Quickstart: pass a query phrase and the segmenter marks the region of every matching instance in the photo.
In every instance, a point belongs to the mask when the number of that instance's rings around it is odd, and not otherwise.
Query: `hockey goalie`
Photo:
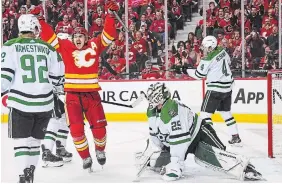
[[[262,176],[255,168],[246,157],[226,151],[226,146],[221,142],[212,126],[204,120],[203,120],[187,106],[171,99],[171,94],[165,84],[158,82],[154,84],[151,84],[147,91],[147,99],[149,103],[149,106],[147,110],[147,115],[149,123],[149,127],[150,141],[154,146],[158,148],[158,151],[149,151],[143,154],[146,159],[147,156],[147,162],[145,161],[139,172],[146,167],[149,166],[152,170],[160,172],[162,174],[165,181],[171,181],[181,179],[184,169],[184,162],[188,154],[190,153],[195,155],[195,162],[200,165],[214,170],[223,172],[240,180],[261,180]],[[141,155],[138,160],[144,160]]]

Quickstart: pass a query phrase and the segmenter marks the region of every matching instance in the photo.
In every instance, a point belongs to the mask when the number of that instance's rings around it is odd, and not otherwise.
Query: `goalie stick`
[[[118,103],[116,102],[112,102],[103,100],[100,102],[113,105],[121,106],[124,107],[133,108],[140,104],[144,99],[146,99],[145,95],[143,94],[141,94],[133,103],[129,105],[125,104]],[[65,95],[60,94],[56,94],[61,101],[65,103]]]
[[[140,176],[142,175],[148,166],[148,165],[153,154],[157,153],[159,151],[151,151],[151,152],[143,162],[136,175],[136,177],[134,181],[136,182],[139,181]],[[143,157],[145,153],[148,149],[150,144],[148,143],[150,143],[150,139],[148,138],[146,142],[147,144],[145,149],[140,156],[137,157],[139,158]]]

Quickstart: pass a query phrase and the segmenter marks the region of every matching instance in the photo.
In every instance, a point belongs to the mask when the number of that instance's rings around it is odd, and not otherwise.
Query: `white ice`
[[[90,146],[92,156],[94,160],[93,168],[95,172],[89,173],[82,169],[82,161],[76,152],[70,137],[69,136],[67,149],[74,153],[73,161],[59,168],[44,168],[38,166],[35,176],[35,182],[54,183],[58,183],[62,182],[67,183],[91,183],[114,182],[131,182],[135,179],[136,171],[134,164],[134,153],[143,150],[146,144],[146,139],[148,136],[148,127],[146,123],[109,123],[107,135],[108,141],[106,150],[107,158],[107,162],[103,169],[98,164],[94,153],[93,141],[88,126],[86,126],[86,132]],[[267,126],[264,124],[238,124],[241,138],[243,142],[243,148],[228,147],[228,150],[250,157],[253,164],[268,182],[277,182],[281,183],[282,179],[282,158],[271,159],[267,157]],[[191,154],[185,162],[186,166],[183,178],[176,182],[202,182],[200,183],[243,182],[237,180],[230,176],[210,170],[197,165],[194,160]],[[18,182],[18,177],[14,174],[15,166],[13,154],[12,140],[7,138],[7,124],[2,124],[2,140],[1,144],[2,156],[1,170],[2,174],[1,182]],[[160,175],[147,169],[140,178],[140,182],[144,182],[148,183],[153,182],[163,182]],[[227,127],[223,123],[214,125],[218,135],[226,145],[229,138],[227,131]]]

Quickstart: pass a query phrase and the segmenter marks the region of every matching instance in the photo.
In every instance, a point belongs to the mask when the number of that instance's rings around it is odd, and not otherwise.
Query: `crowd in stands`
[[[249,0],[245,1],[244,12],[241,11],[241,0],[216,0],[209,2],[209,6],[206,12],[206,34],[215,36],[217,38],[219,45],[225,49],[232,58],[231,65],[233,70],[242,69],[242,46],[241,25],[243,24],[241,21],[241,16],[244,16],[244,31],[245,37],[244,41],[245,51],[245,66],[246,70],[261,70],[278,69],[279,40],[278,35],[279,4],[278,0]],[[181,41],[177,43],[177,58],[180,58],[181,64],[187,64],[196,67],[199,60],[202,56],[201,50],[199,50],[199,46],[203,37],[204,21],[203,19],[199,21],[195,31],[188,34],[187,41]],[[254,76],[265,76],[265,73],[257,72],[259,73],[249,72],[249,75]],[[200,14],[203,15],[203,10],[200,10]],[[237,74],[241,75],[241,70]],[[198,54],[198,58],[194,56]]]
[[[241,14],[245,16],[245,46],[246,69],[266,69],[277,68],[278,58],[278,0],[246,0],[245,11],[242,13],[240,9],[240,0],[216,0],[210,2],[206,17],[207,35],[212,35],[216,36],[220,45],[225,48],[232,57],[232,69],[242,69],[241,54]],[[135,79],[166,78],[164,70],[166,61],[164,55],[165,35],[164,4],[164,0],[128,0],[129,4],[128,11],[129,40],[128,44],[129,52],[128,56],[129,60],[129,70],[131,73],[130,78]],[[2,0],[2,10],[3,42],[18,36],[17,20],[20,15],[30,12],[36,5],[45,10],[46,21],[52,26],[56,33],[67,33],[71,35],[73,30],[79,26],[85,27],[84,0],[47,0],[44,8],[41,0]],[[169,43],[174,46],[168,50],[169,67],[176,65],[189,65],[196,68],[200,59],[203,55],[200,48],[201,42],[203,38],[203,20],[200,20],[195,31],[187,34],[187,40],[179,41],[178,43],[174,43],[178,30],[184,29],[185,22],[193,21],[192,12],[198,12],[203,13],[198,6],[198,0],[168,0],[168,31]],[[125,48],[125,32],[121,24],[117,19],[116,24],[118,33],[118,37],[102,54],[100,58],[101,65],[100,78],[105,80],[125,78],[126,75],[120,75],[126,71]],[[88,0],[87,3],[88,30],[90,38],[99,36],[102,31],[106,12],[104,8],[105,0]],[[118,0],[120,8],[118,13],[122,21],[125,22],[125,4],[124,0]],[[178,75],[173,72],[169,72],[169,78],[182,78],[186,76]]]

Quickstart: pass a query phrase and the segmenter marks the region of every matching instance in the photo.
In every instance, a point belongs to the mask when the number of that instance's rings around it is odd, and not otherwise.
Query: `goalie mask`
[[[168,88],[165,85],[165,83],[156,82],[158,83],[152,84],[150,85],[147,91],[147,98],[149,102],[149,109],[152,109],[158,106],[159,105],[163,104],[165,101],[171,97],[171,93],[170,93]]]

